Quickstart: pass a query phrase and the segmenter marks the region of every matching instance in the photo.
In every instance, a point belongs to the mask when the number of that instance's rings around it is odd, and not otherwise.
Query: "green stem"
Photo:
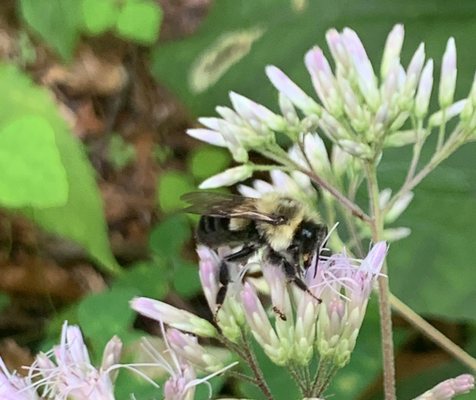
[[[244,352],[246,355],[246,359],[254,375],[257,382],[257,385],[263,393],[267,400],[273,400],[273,397],[265,379],[261,369],[258,363],[253,351],[251,349],[248,338],[247,338],[246,334],[242,334],[242,343]]]
[[[444,138],[445,140],[446,122],[446,108],[442,110],[442,119],[443,121],[440,127],[438,134],[438,138],[436,150],[438,152],[441,148],[443,146]]]
[[[305,397],[306,395],[306,386],[299,374],[293,365],[288,365],[288,370],[298,386],[299,389],[302,396]]]
[[[331,358],[327,357],[324,357],[319,360],[319,363],[310,389],[311,397],[316,397],[316,393],[322,386],[326,378],[329,369],[333,368],[333,362]]]
[[[410,179],[404,183],[397,193],[392,198],[384,208],[384,213],[390,209],[401,197],[410,191],[415,187],[431,172],[442,162],[447,159],[450,155],[464,143],[464,135],[458,130],[455,131],[448,139],[438,152],[435,153],[427,164],[415,175]]]
[[[245,374],[236,371],[230,370],[226,372],[227,375],[234,378],[250,383],[257,386],[258,384],[257,380],[254,378]]]
[[[335,187],[310,169],[303,168],[290,159],[285,151],[278,146],[276,146],[268,150],[259,150],[261,154],[287,167],[301,172],[308,176],[312,181],[316,183],[322,188],[330,193],[346,208],[354,215],[360,219],[369,222],[370,218],[359,206],[349,199]]]
[[[263,165],[250,163],[249,165],[253,168],[254,171],[260,171],[265,172],[275,170],[279,170],[288,172],[292,172],[296,169],[288,167],[281,165]]]
[[[411,180],[414,176],[416,171],[421,154],[422,149],[425,141],[425,136],[423,133],[423,124],[422,120],[418,120],[418,122],[415,122],[415,128],[417,131],[417,136],[418,138],[413,148],[413,153],[411,162],[405,180],[405,184]]]
[[[390,292],[387,274],[387,265],[384,263],[382,270],[383,275],[378,278],[379,312],[380,316],[381,338],[383,361],[384,383],[384,390],[385,400],[396,400],[395,366],[390,301]],[[376,242],[380,241],[382,237],[384,223],[379,204],[379,190],[376,172],[376,163],[372,162],[365,163],[365,169],[367,181],[371,212],[373,217],[371,225],[372,235],[372,240]]]
[[[328,372],[326,378],[318,388],[315,395],[317,397],[321,397],[325,392],[329,386],[338,370],[338,368],[334,366]]]
[[[221,335],[218,338],[226,347],[236,354],[246,362],[250,368],[253,373],[254,377],[248,377],[250,382],[257,386],[263,393],[267,400],[273,400],[271,392],[267,384],[263,374],[254,354],[250,346],[248,338],[246,333],[242,332],[241,337],[241,343],[239,344],[234,343],[227,339],[225,336]],[[239,377],[243,379],[243,376]]]

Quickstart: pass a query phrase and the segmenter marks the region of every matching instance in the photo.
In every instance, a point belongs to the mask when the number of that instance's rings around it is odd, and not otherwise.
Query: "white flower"
[[[240,166],[234,167],[226,170],[207,179],[200,184],[199,189],[205,189],[216,188],[224,186],[230,186],[234,184],[242,181],[251,177],[253,172],[253,168],[246,164]]]

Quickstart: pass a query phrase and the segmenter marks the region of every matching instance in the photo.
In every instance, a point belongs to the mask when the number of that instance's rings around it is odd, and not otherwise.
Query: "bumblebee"
[[[263,249],[263,256],[272,264],[282,268],[288,280],[306,292],[311,293],[302,278],[302,271],[310,266],[313,255],[321,250],[327,235],[327,227],[321,223],[319,215],[311,210],[298,200],[275,193],[264,194],[261,198],[252,198],[235,195],[210,192],[194,192],[183,195],[182,199],[190,204],[184,211],[201,215],[196,232],[197,242],[216,250],[222,246],[241,247],[237,251],[224,257],[220,267],[219,279],[221,284],[216,301],[218,308],[223,303],[230,278],[227,263],[244,263],[259,250]]]

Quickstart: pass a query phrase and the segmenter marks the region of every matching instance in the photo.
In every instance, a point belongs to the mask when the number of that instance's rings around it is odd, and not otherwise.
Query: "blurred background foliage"
[[[472,0],[356,0],[315,1],[311,0],[4,0],[0,5],[0,272],[0,334],[0,354],[12,368],[29,363],[34,352],[56,340],[62,320],[80,323],[97,358],[104,343],[116,333],[131,347],[145,331],[156,335],[158,328],[149,321],[136,319],[127,302],[135,295],[150,296],[208,316],[200,293],[192,233],[194,219],[178,213],[181,194],[194,190],[200,181],[232,164],[227,152],[192,141],[183,133],[201,115],[213,115],[215,105],[228,104],[227,93],[232,90],[277,109],[277,95],[265,78],[264,66],[276,64],[311,94],[312,90],[303,62],[304,51],[317,44],[323,47],[326,29],[350,26],[359,33],[373,62],[377,65],[387,32],[398,22],[405,24],[406,37],[403,56],[406,63],[420,41],[425,41],[427,54],[435,59],[437,72],[448,35],[455,36],[458,50],[458,92],[461,96],[469,90],[475,69],[476,3]],[[476,265],[472,246],[476,241],[476,148],[473,143],[460,150],[417,189],[415,198],[399,224],[412,228],[412,236],[390,246],[389,260],[392,291],[458,343],[476,356]],[[396,317],[398,351],[397,368],[401,398],[411,398],[441,380],[465,370]],[[376,399],[381,396],[378,318],[376,307],[371,307],[351,362],[342,372],[329,392],[339,399]],[[400,149],[388,152],[380,165],[381,179],[390,189],[401,183],[411,152]],[[286,374],[263,359],[264,369],[277,399],[294,398]],[[117,399],[125,398],[133,390],[138,399],[157,396],[153,387],[129,376],[119,380]],[[215,393],[260,399],[260,394],[247,385],[216,380]],[[198,398],[207,398],[207,388],[202,388]]]

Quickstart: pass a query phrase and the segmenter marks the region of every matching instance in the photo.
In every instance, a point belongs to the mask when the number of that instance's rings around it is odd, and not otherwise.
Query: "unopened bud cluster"
[[[322,153],[321,149],[309,149],[305,139],[311,135],[326,135],[339,150],[332,151],[340,154],[345,153],[360,160],[379,160],[384,147],[398,147],[422,142],[435,128],[446,125],[449,120],[459,116],[460,124],[455,131],[464,140],[474,140],[476,136],[476,80],[467,98],[455,101],[455,92],[457,72],[455,40],[449,39],[443,56],[439,85],[435,89],[433,60],[426,58],[424,42],[419,45],[407,65],[403,67],[400,57],[404,36],[404,27],[396,24],[387,39],[379,71],[375,70],[358,36],[352,29],[346,28],[341,32],[331,28],[325,37],[332,57],[332,64],[326,57],[322,49],[316,46],[307,52],[304,60],[318,100],[306,93],[276,66],[267,66],[266,74],[279,93],[280,116],[265,107],[233,92],[230,97],[233,108],[216,107],[221,118],[199,118],[205,128],[189,129],[187,134],[211,144],[228,148],[236,161],[245,165],[224,172],[204,182],[201,187],[206,188],[230,185],[250,177],[254,167],[248,164],[248,151],[253,150],[267,156],[276,149],[275,134],[279,132],[288,135],[292,141],[301,143],[301,148]],[[432,91],[437,91],[440,110],[428,116]],[[319,165],[310,165],[315,172],[325,172],[326,165],[319,164],[320,157],[309,157]]]

